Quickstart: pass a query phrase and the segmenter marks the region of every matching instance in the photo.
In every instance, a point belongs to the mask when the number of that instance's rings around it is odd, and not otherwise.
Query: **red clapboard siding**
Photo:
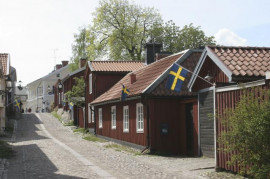
[[[231,91],[219,92],[216,95],[216,109],[217,114],[223,116],[226,120],[226,116],[224,114],[225,111],[229,109],[235,109],[235,108],[237,104],[240,100],[242,95],[246,93],[245,89],[243,90],[235,90]],[[240,168],[235,165],[236,166],[228,166],[227,163],[230,159],[232,154],[227,154],[218,150],[217,149],[218,155],[217,153],[217,158],[218,162],[217,163],[218,167],[235,172],[238,172]],[[254,93],[254,94],[256,98],[258,97],[269,98],[268,96],[264,96],[263,93],[263,89],[269,89],[269,85],[265,85],[261,86],[257,86],[253,88],[248,88],[247,90]],[[221,123],[221,118],[217,118],[217,135],[220,136],[221,132],[224,131],[228,131],[228,129],[224,128]],[[218,148],[223,148],[224,146],[220,144],[217,144]],[[236,150],[233,154],[237,154]]]
[[[192,100],[188,99],[187,100],[181,99],[182,100],[165,99],[153,99],[149,101],[150,123],[151,149],[156,151],[187,155],[187,150],[186,121],[185,106],[188,102],[193,104],[193,124],[194,122],[193,131],[193,139],[194,155],[198,155],[198,122],[197,118],[198,114],[198,105],[197,98]],[[161,124],[168,124],[168,134],[165,135],[161,133]]]
[[[146,122],[147,124],[146,117],[146,106],[144,106],[144,132],[142,133],[137,133],[136,130],[136,104],[141,102],[138,100],[134,100],[132,101],[128,101],[119,103],[115,103],[99,106],[101,107],[95,107],[96,117],[97,134],[100,135],[120,140],[132,143],[143,146],[147,146],[147,138],[146,140],[147,133]],[[125,106],[128,105],[129,107],[129,132],[127,133],[123,132],[123,106]],[[111,106],[116,106],[116,129],[111,129]],[[99,129],[98,110],[100,108],[102,108],[102,110],[103,118],[102,116],[103,124],[102,122],[103,127]]]

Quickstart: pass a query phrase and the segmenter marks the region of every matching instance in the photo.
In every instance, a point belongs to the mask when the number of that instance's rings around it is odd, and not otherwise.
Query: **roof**
[[[144,93],[150,93],[168,76],[169,70],[173,63],[178,63],[178,64],[184,61],[192,52],[192,50],[187,50],[182,52],[166,57],[147,66],[143,67],[136,71],[132,72],[128,74],[117,83],[110,89],[106,92],[94,100],[91,104],[95,105],[98,104],[108,101],[119,100],[121,95],[122,85],[123,84],[124,85],[129,89],[130,93],[129,97],[131,97],[138,96]],[[135,81],[132,85],[131,83],[130,77],[131,73],[136,75],[136,83]],[[194,68],[196,64],[194,64],[193,66],[193,70]],[[168,91],[170,91],[169,88]]]
[[[214,46],[208,46],[208,49],[218,57],[218,59],[224,63],[232,73],[235,76],[265,76],[265,72],[270,70],[270,48],[262,47],[236,47]]]
[[[0,62],[2,66],[3,74],[4,75],[8,75],[10,70],[9,68],[10,66],[10,57],[8,53],[4,53],[0,54]]]
[[[270,71],[270,48],[264,47],[246,47],[224,46],[206,46],[202,55],[195,69],[188,86],[191,89],[200,70],[206,58],[209,57],[224,73],[228,77],[229,81],[234,81],[232,80],[239,77],[244,78],[248,78],[252,77],[260,79],[264,77],[266,71]]]
[[[88,61],[88,65],[91,71],[109,72],[130,72],[138,69],[146,65],[143,62],[139,61]]]
[[[70,73],[69,72],[69,76],[71,76],[75,74],[79,73],[85,70],[86,69],[85,65],[84,67],[78,69]]]

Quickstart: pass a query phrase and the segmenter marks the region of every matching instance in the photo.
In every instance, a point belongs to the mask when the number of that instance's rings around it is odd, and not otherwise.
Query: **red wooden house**
[[[79,78],[84,76],[85,70],[85,66],[82,67],[69,74],[68,78],[63,80],[63,86],[64,94],[69,91],[72,90],[73,85],[75,85],[75,77]],[[71,109],[71,118],[72,118],[74,122],[74,126],[75,125],[79,127],[82,128],[86,127],[84,125],[84,107],[80,107],[75,104],[74,105]],[[69,110],[69,104],[70,103],[66,102],[64,108],[64,110]],[[84,96],[81,96],[82,100],[86,99],[84,97]]]
[[[94,125],[95,121],[94,120],[94,113],[92,112],[94,108],[90,106],[90,103],[99,96],[109,89],[129,72],[134,71],[144,66],[144,63],[140,62],[132,61],[88,61],[88,64],[86,65],[86,69],[85,73],[84,78],[86,82],[86,91],[85,98],[86,96],[85,102],[86,106],[85,111],[85,127],[90,129],[93,130]]]
[[[188,85],[191,91],[198,93],[198,108],[199,138],[198,143],[201,155],[212,157],[216,158],[216,167],[237,172],[239,168],[235,166],[230,168],[225,162],[229,161],[230,155],[223,153],[218,150],[218,146],[217,139],[222,129],[221,120],[217,117],[213,120],[209,120],[209,114],[223,114],[223,111],[229,108],[234,108],[241,97],[241,92],[242,87],[248,88],[254,86],[258,89],[265,88],[270,88],[265,82],[265,75],[267,71],[270,71],[270,48],[248,47],[235,47],[213,46],[206,46]],[[198,76],[208,79],[209,83],[197,77]],[[258,91],[256,94],[259,94],[260,89]]]
[[[203,50],[188,50],[183,52],[169,56],[148,65],[128,74],[110,89],[91,103],[95,107],[96,127],[96,135],[103,137],[141,149],[149,148],[153,151],[167,152],[176,154],[197,155],[198,153],[197,109],[198,105],[196,94],[188,92],[187,84],[191,76],[189,72],[183,85],[180,93],[173,92],[165,87],[168,77],[170,69],[173,63],[179,64],[189,70],[193,71]],[[131,92],[125,101],[121,101],[122,83]]]
[[[70,73],[60,80],[61,79],[58,80],[54,86],[56,92],[54,93],[55,95],[55,103],[58,108],[62,108],[66,111],[70,109],[69,106],[68,102],[64,102],[66,101],[65,96],[64,94],[69,91],[73,89],[72,88],[75,84],[75,77],[79,78],[84,76],[85,70],[86,59],[80,59],[80,65],[79,63],[80,68]],[[75,125],[79,127],[84,127],[84,108],[78,107],[75,104],[71,110],[71,117],[73,120]],[[84,98],[84,96],[81,97]]]

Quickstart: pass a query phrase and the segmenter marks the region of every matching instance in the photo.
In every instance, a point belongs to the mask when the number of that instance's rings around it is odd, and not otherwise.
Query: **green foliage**
[[[228,129],[228,131],[223,131],[220,136],[219,141],[224,147],[219,149],[232,155],[231,161],[227,164],[232,165],[236,164],[241,168],[240,174],[246,174],[252,176],[256,178],[270,178],[270,109],[270,104],[269,100],[265,97],[266,93],[264,92],[264,97],[259,98],[254,96],[255,92],[251,91],[246,93],[241,99],[234,110],[228,110],[225,114],[226,117],[223,118],[222,123],[224,129]]]
[[[149,37],[150,39],[150,32],[153,25],[159,23],[157,22],[162,22],[161,16],[155,9],[151,8],[145,8],[135,4],[130,3],[128,0],[101,0],[99,6],[96,11],[94,15],[93,25],[90,29],[90,37],[91,41],[90,45],[88,49],[90,55],[93,59],[106,56],[111,59],[118,60],[142,60],[142,53],[144,49],[144,45]]]
[[[74,35],[74,39],[75,39],[73,44],[72,45],[72,51],[71,64],[69,66],[70,70],[73,71],[74,71],[79,68],[79,60],[82,58],[86,58],[88,57],[88,53],[87,50],[86,50],[89,45],[88,34],[89,34],[86,28],[80,28],[79,31],[79,33]]]
[[[116,151],[120,152],[122,151],[130,153],[136,155],[140,155],[140,152],[137,150],[126,146],[113,143],[110,144],[106,145],[105,144],[105,148],[111,148],[115,150]]]
[[[75,85],[72,86],[72,90],[69,91],[65,93],[65,96],[68,102],[72,102],[78,106],[84,106],[84,100],[82,99],[85,95],[85,82],[83,78],[83,77],[78,78],[76,77],[74,78],[75,82]]]
[[[78,68],[79,58],[86,57],[91,60],[101,59],[122,60],[143,60],[144,47],[147,42],[152,42],[163,43],[164,48],[163,50],[175,53],[187,49],[196,48],[205,45],[215,44],[214,38],[213,36],[207,37],[203,31],[202,31],[200,26],[196,27],[192,23],[183,27],[182,29],[172,21],[164,22],[159,12],[155,8],[142,7],[134,3],[127,0],[100,0],[99,6],[93,14],[93,21],[89,27],[80,29],[80,32],[74,36],[75,40],[72,46],[73,53],[71,69],[74,70]]]

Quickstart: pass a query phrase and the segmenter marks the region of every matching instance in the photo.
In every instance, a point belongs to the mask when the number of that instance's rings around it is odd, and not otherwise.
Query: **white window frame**
[[[89,74],[89,94],[92,94],[93,85],[92,84],[92,80],[93,82],[92,78],[92,74],[93,73]]]
[[[111,109],[111,129],[116,129],[116,106],[112,106]]]
[[[99,113],[99,128],[102,128],[103,127],[102,120],[102,108],[100,108],[98,109]]]
[[[129,131],[129,106],[127,105],[128,106],[123,106],[123,132],[124,132],[128,133]]]
[[[144,131],[144,113],[143,109],[144,111],[143,104],[141,103],[137,103],[136,106],[136,129],[137,133],[143,133]]]
[[[90,103],[88,103],[88,123],[91,123],[91,116],[92,118],[91,112],[92,114]]]
[[[94,106],[90,106],[92,107],[91,113],[92,117],[91,115],[92,121],[93,124],[95,121],[95,119],[94,112],[95,114],[94,110]]]

